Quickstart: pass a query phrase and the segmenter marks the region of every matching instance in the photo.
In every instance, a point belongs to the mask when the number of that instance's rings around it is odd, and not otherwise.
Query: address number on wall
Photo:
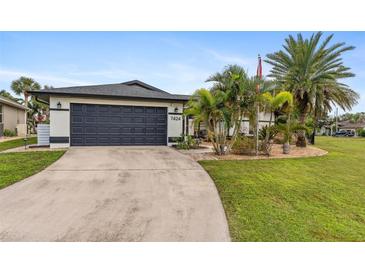
[[[181,121],[181,116],[170,116],[170,120],[175,121]]]

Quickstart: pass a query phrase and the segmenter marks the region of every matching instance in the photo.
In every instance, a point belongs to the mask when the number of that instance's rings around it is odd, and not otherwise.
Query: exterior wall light
[[[61,106],[61,102],[58,102],[57,104],[57,108],[60,109],[61,109],[62,105]]]
[[[175,107],[174,112],[177,113],[179,109],[177,108],[179,107]]]

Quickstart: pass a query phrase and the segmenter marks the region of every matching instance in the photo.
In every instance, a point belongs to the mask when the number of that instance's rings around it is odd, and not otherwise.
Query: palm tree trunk
[[[311,136],[311,144],[314,145],[315,143],[316,128],[315,125],[313,131],[313,132]]]
[[[306,147],[307,143],[306,141],[305,132],[304,130],[300,130],[298,133],[298,135],[296,145],[298,147]],[[300,116],[299,120],[301,125],[304,126],[305,124],[306,112],[303,111],[300,115]]]
[[[313,131],[311,137],[310,143],[313,145],[315,144],[315,139],[317,124],[317,118],[315,118],[313,124]]]
[[[264,143],[266,149],[265,154],[266,152],[267,156],[270,156],[270,150],[268,149],[269,147],[269,136],[271,128],[272,118],[272,112],[270,109],[270,118],[268,127],[266,128],[265,143],[265,145]]]

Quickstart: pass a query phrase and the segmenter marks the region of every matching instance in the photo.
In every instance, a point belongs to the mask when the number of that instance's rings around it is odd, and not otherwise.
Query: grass
[[[294,159],[283,159],[248,161],[200,161],[201,165],[206,169],[215,182],[225,209],[231,235],[233,241],[365,241],[365,138],[346,138],[318,137],[316,146],[329,151],[328,155],[321,157]]]
[[[8,141],[0,142],[0,152],[5,150],[21,146],[24,146],[24,141],[22,137],[21,139],[17,139]],[[29,137],[27,144],[36,144],[37,142],[37,137],[31,137],[30,139]]]
[[[9,153],[0,153],[0,189],[8,186],[23,179],[39,172],[44,169],[51,164],[61,157],[64,153],[64,151],[40,151],[36,152]]]

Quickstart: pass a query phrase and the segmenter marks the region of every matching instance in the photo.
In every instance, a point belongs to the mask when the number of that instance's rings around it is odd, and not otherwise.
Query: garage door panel
[[[110,112],[110,106],[106,105],[98,105],[97,108],[98,106],[98,111],[99,113],[106,112]]]
[[[109,132],[107,133],[114,134],[120,134],[120,128],[118,127],[111,127],[110,129],[109,127]]]
[[[145,134],[145,128],[143,127],[139,128],[134,128],[134,133],[137,134]]]
[[[97,127],[84,127],[83,133],[82,131],[80,132],[74,132],[77,133],[82,133],[89,134],[93,134],[97,133]]]
[[[81,145],[83,144],[83,140],[82,136],[78,137],[72,137],[71,140],[71,144],[77,145]]]
[[[160,123],[164,124],[166,120],[166,117],[158,116],[156,120],[158,120],[155,122]]]
[[[132,120],[133,123],[138,123],[136,124],[140,123],[143,123],[144,125],[145,121],[145,117],[134,117]]]
[[[121,123],[121,117],[117,116],[113,116],[111,117],[110,118],[110,122],[113,123],[119,123],[117,124]]]
[[[165,115],[166,113],[166,109],[160,108],[156,108],[156,112],[157,114],[161,114]]]
[[[134,113],[144,113],[145,111],[145,107],[135,107],[137,106],[133,107]]]
[[[154,145],[166,145],[167,139],[167,108],[155,107],[131,106],[99,105],[79,104],[71,104],[71,145],[75,145],[79,146],[86,145]]]
[[[72,116],[71,122],[76,123],[82,123],[83,121],[83,117],[81,116]]]
[[[75,104],[73,105],[71,105],[71,110],[75,113],[77,113],[82,112],[83,108],[83,106],[78,104],[77,105]]]
[[[121,112],[121,107],[119,106],[111,106],[110,109],[111,113],[116,114],[120,114]]]
[[[133,122],[133,117],[121,117],[121,123],[128,124],[128,123],[132,124]]]
[[[121,112],[124,113],[133,113],[133,107],[131,106],[124,106],[122,107],[121,108]]]
[[[85,143],[93,145],[96,145],[97,143],[97,138],[96,136],[90,137],[86,135],[84,138],[85,139]]]
[[[160,128],[156,128],[156,133],[161,134],[166,134],[167,132],[168,131],[164,128],[162,128],[158,127]]]
[[[83,112],[92,113],[96,113],[97,111],[97,106],[95,105],[81,105],[80,111],[81,110]]]
[[[71,133],[74,134],[82,134],[83,132],[84,127],[83,129],[83,127],[73,126],[71,129]]]
[[[156,108],[149,107],[147,108],[146,109],[146,113],[151,114],[155,114],[156,112]]]

